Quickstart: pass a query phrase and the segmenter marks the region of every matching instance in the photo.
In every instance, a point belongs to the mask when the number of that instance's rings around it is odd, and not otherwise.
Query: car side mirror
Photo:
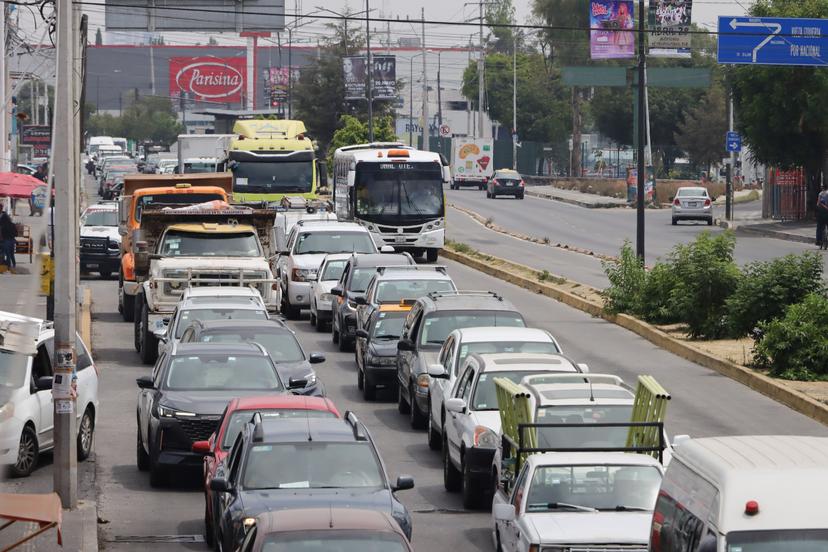
[[[461,414],[465,412],[466,407],[466,403],[464,399],[460,398],[450,398],[445,401],[445,406],[446,410],[452,412]]]
[[[341,297],[343,296],[343,292],[342,288],[337,286],[337,287],[332,288],[330,293],[335,296]]]
[[[301,389],[307,386],[308,380],[304,378],[290,378],[288,384],[288,390],[296,390]]]
[[[367,302],[365,297],[361,295],[357,295],[353,297],[353,301],[358,305],[365,305],[368,303]]]
[[[309,355],[309,363],[312,364],[317,364],[325,362],[326,358],[324,354],[319,352],[314,352]]]
[[[212,491],[217,492],[223,492],[232,493],[233,489],[232,485],[223,477],[215,477],[210,480],[209,486]]]
[[[515,520],[516,516],[514,505],[506,503],[501,503],[493,505],[493,514],[494,518],[498,521],[510,522]]]
[[[136,379],[136,382],[139,388],[144,389],[153,389],[154,385],[152,376],[143,376]]]
[[[414,488],[414,480],[412,476],[408,475],[399,475],[392,490],[397,491],[406,490]]]
[[[355,333],[356,337],[367,339],[369,335],[367,331],[363,329],[357,329]]]
[[[384,254],[390,253],[394,253],[396,249],[392,246],[388,245],[385,245],[380,248],[380,253],[386,253]]]
[[[414,351],[415,347],[414,343],[409,339],[401,339],[397,344],[397,351]]]
[[[442,365],[438,364],[434,364],[429,367],[427,372],[430,377],[437,379],[448,379],[448,375],[445,369]]]
[[[39,391],[48,390],[52,389],[53,385],[53,376],[42,376],[37,378],[35,382],[35,386]]]
[[[211,450],[210,443],[206,439],[202,441],[197,441],[193,443],[191,449],[194,453],[212,456],[213,454]]]

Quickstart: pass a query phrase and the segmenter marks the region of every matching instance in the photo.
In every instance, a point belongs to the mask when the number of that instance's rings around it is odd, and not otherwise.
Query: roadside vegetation
[[[750,264],[740,269],[733,260],[734,238],[730,231],[715,236],[705,231],[694,242],[676,246],[666,259],[647,270],[638,259],[629,243],[625,243],[617,260],[602,263],[611,285],[604,291],[606,311],[613,313],[625,313],[656,324],[682,324],[690,338],[701,340],[736,339],[751,336],[756,341],[753,364],[777,377],[804,380],[828,379],[828,298],[823,280],[822,257],[810,252]]]

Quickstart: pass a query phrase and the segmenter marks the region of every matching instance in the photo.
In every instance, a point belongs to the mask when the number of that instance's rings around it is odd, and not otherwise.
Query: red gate
[[[770,187],[772,195],[771,202],[771,212],[772,218],[784,221],[797,221],[805,218],[807,207],[807,187],[804,169],[799,168],[788,170],[774,169],[770,170]]]

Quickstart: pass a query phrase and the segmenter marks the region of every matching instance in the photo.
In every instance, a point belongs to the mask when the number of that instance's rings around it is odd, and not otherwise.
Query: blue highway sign
[[[718,20],[718,64],[729,64],[784,65],[797,66],[828,66],[828,20],[822,19],[739,17],[731,16],[720,16]]]
[[[742,148],[741,147],[741,137],[739,133],[734,131],[728,131],[726,137],[726,150],[729,152],[740,152]]]

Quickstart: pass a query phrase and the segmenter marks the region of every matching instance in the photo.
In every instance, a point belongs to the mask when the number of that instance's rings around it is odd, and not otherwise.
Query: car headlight
[[[294,268],[292,271],[292,280],[294,281],[303,282],[315,280],[317,276],[317,269],[308,269]]]
[[[108,248],[112,250],[118,250],[120,247],[120,243],[116,241],[111,241],[111,239],[108,243]]]
[[[325,293],[321,294],[320,300],[323,301],[332,302],[334,297],[332,294],[328,293]]]
[[[377,366],[391,366],[396,364],[396,356],[381,356],[369,355],[366,360],[367,364]]]
[[[476,447],[489,448],[496,448],[498,443],[497,435],[489,428],[484,426],[476,426],[474,432],[474,444]]]
[[[307,387],[311,387],[317,384],[318,380],[318,378],[315,372],[312,372],[303,377],[307,381],[306,386]]]
[[[14,414],[14,404],[10,402],[0,406],[0,422],[6,421],[12,418]]]
[[[170,407],[158,404],[157,410],[159,417],[164,418],[187,417],[193,417],[197,414],[189,412],[178,410]]]

